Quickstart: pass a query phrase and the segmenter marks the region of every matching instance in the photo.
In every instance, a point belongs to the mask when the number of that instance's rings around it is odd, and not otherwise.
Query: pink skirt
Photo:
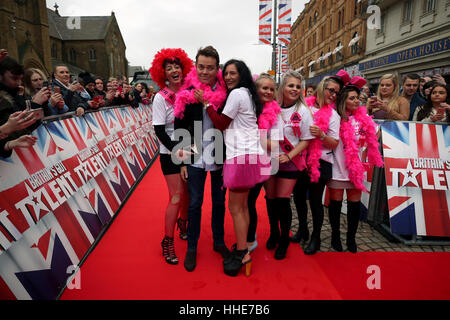
[[[251,189],[256,185],[269,179],[271,174],[271,167],[270,158],[266,155],[257,155],[254,154],[250,155],[242,155],[225,161],[223,169],[223,173],[224,187],[231,190],[240,189]]]

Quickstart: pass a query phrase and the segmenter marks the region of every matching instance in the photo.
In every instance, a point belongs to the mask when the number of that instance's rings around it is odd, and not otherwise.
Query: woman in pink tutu
[[[233,221],[236,239],[231,255],[224,260],[223,264],[225,275],[236,276],[243,265],[246,265],[246,275],[250,274],[251,259],[247,245],[247,233],[249,224],[248,199],[249,190],[257,184],[267,180],[270,175],[270,159],[265,155],[260,142],[257,120],[262,111],[262,105],[250,72],[245,63],[239,60],[230,60],[225,64],[223,73],[228,92],[227,100],[220,115],[212,108],[206,104],[207,111],[216,128],[223,131],[226,147],[226,158],[223,175],[225,187],[229,189],[229,208]]]

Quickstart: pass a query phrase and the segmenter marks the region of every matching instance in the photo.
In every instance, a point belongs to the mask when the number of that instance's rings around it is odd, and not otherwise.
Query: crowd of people
[[[357,252],[356,234],[360,218],[361,194],[366,190],[363,183],[367,163],[379,167],[384,166],[378,143],[379,131],[373,119],[409,120],[448,124],[450,120],[450,106],[449,87],[442,76],[427,79],[408,73],[401,85],[396,74],[387,74],[382,77],[376,93],[372,93],[364,77],[351,77],[343,70],[332,76],[326,77],[316,86],[302,87],[303,75],[294,71],[285,72],[278,87],[269,74],[252,75],[245,62],[235,59],[227,61],[221,71],[219,53],[211,46],[199,49],[193,63],[183,49],[163,49],[155,55],[150,71],[151,77],[162,89],[156,94],[142,83],[131,86],[123,79],[110,78],[104,85],[103,80],[84,72],[73,81],[67,66],[57,65],[50,80],[38,69],[25,69],[2,49],[0,57],[0,156],[9,157],[14,148],[32,146],[37,139],[29,134],[38,126],[43,116],[73,112],[79,117],[89,110],[114,105],[152,103],[154,129],[159,140],[161,169],[168,187],[169,199],[165,214],[164,236],[161,245],[165,262],[178,265],[174,238],[175,228],[179,229],[181,239],[188,240],[184,266],[191,273],[197,266],[197,248],[200,235],[205,183],[209,171],[211,180],[213,250],[222,256],[224,274],[236,276],[244,265],[248,276],[251,271],[251,252],[259,246],[256,237],[258,214],[255,205],[263,187],[270,227],[266,248],[274,251],[274,259],[285,259],[291,243],[308,242],[304,252],[310,256],[320,250],[324,208],[322,200],[325,186],[329,188],[331,197],[328,213],[332,230],[331,247],[341,253],[340,217],[344,191],[348,200],[348,224],[346,244],[348,252]],[[229,194],[228,207],[232,217],[236,243],[229,249],[223,240],[227,190]],[[290,201],[293,194],[300,225],[296,234],[290,236],[292,213]],[[308,197],[313,221],[311,234],[307,222]]]
[[[35,68],[24,69],[22,65],[8,55],[6,50],[0,49],[0,157],[10,157],[13,149],[17,147],[31,147],[37,139],[29,134],[38,127],[44,117],[66,114],[71,112],[80,117],[88,110],[96,110],[103,107],[129,105],[135,108],[141,103],[146,104],[151,104],[155,93],[153,87],[147,87],[146,83],[137,83],[133,86],[127,83],[127,77],[109,78],[105,85],[104,80],[98,77],[93,77],[89,72],[84,72],[73,78],[68,67],[62,64],[55,66],[51,76],[47,77],[43,71]]]
[[[432,121],[436,123],[448,123],[450,110],[448,88],[442,77],[435,77],[431,83],[414,74],[406,76],[400,89],[398,78],[392,74],[383,76],[376,95],[372,93],[363,77],[351,77],[343,70],[332,76],[326,77],[316,86],[302,87],[303,77],[293,70],[285,73],[278,87],[269,74],[252,75],[244,61],[234,59],[227,61],[221,71],[219,55],[215,48],[208,46],[197,51],[194,67],[183,49],[162,49],[154,59],[149,73],[162,89],[156,94],[153,104],[153,124],[161,145],[160,163],[169,190],[169,201],[165,214],[165,234],[161,243],[163,256],[169,264],[178,264],[174,241],[175,226],[180,229],[180,238],[188,241],[184,266],[189,273],[195,270],[197,263],[197,250],[201,227],[202,208],[205,183],[208,171],[211,177],[212,219],[213,250],[222,255],[224,274],[236,276],[244,265],[248,276],[251,271],[251,252],[259,246],[256,237],[258,214],[255,205],[263,187],[265,191],[266,206],[270,227],[270,234],[266,242],[266,248],[274,251],[274,259],[286,259],[289,243],[308,242],[304,252],[310,256],[320,250],[324,208],[322,200],[325,186],[330,189],[329,219],[332,229],[331,247],[338,252],[344,251],[340,233],[340,217],[344,191],[348,200],[348,225],[345,243],[348,251],[356,253],[358,249],[355,239],[361,214],[361,194],[367,191],[363,183],[367,164],[383,167],[378,140],[379,130],[373,119]],[[229,250],[224,241],[225,193],[229,192],[228,206],[233,222],[235,242]],[[290,201],[293,194],[300,224],[297,233],[290,237],[292,217]],[[309,197],[313,224],[311,235],[307,222],[308,207],[306,203]]]

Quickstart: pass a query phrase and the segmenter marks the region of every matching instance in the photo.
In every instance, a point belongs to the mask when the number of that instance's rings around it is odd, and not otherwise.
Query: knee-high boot
[[[340,201],[330,200],[330,203],[328,209],[329,219],[332,231],[331,240],[331,245],[333,249],[339,252],[342,252],[343,250],[340,238],[340,218],[342,205],[342,201]]]
[[[307,220],[308,208],[306,202],[306,191],[304,187],[298,185],[303,182],[298,181],[294,189],[294,201],[296,208],[298,220],[298,229],[295,235],[290,238],[291,242],[298,243],[302,241],[309,241],[309,235],[308,224]]]
[[[266,197],[266,203],[269,221],[270,227],[270,235],[266,243],[266,245],[267,249],[271,250],[275,249],[280,240],[280,233],[279,220],[278,215],[277,215],[275,206],[276,204],[276,199],[270,199]]]
[[[280,237],[280,241],[274,255],[275,259],[280,260],[285,258],[290,242],[289,234],[292,221],[292,211],[290,203],[290,198],[276,198],[276,204],[279,211],[280,225],[281,232]]]
[[[360,216],[361,211],[360,208],[360,201],[356,202],[352,202],[348,201],[347,204],[347,212],[348,225],[347,238],[346,243],[349,251],[353,253],[357,253],[357,247],[355,239],[356,234],[358,227]]]

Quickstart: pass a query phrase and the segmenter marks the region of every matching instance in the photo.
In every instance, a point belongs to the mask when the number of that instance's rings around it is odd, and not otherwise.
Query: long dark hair
[[[341,118],[347,121],[348,119],[346,112],[346,101],[348,97],[350,92],[356,92],[359,98],[360,93],[360,89],[355,86],[344,86],[338,95],[336,101],[336,110]]]
[[[225,63],[223,70],[224,74],[226,69],[229,65],[233,64],[235,65],[239,75],[239,81],[236,87],[228,91],[227,99],[232,90],[243,87],[249,89],[254,106],[254,110],[257,118],[259,118],[259,116],[262,112],[263,106],[259,97],[251,72],[246,64],[242,60],[231,59]]]
[[[429,116],[431,113],[433,108],[433,104],[431,100],[432,93],[436,87],[442,87],[446,89],[447,95],[445,103],[450,104],[450,86],[438,83],[435,83],[432,87],[430,93],[427,98],[426,102],[420,109],[417,115],[417,121],[421,121],[425,118]],[[447,122],[450,123],[450,111],[447,109],[445,110],[446,114]]]

